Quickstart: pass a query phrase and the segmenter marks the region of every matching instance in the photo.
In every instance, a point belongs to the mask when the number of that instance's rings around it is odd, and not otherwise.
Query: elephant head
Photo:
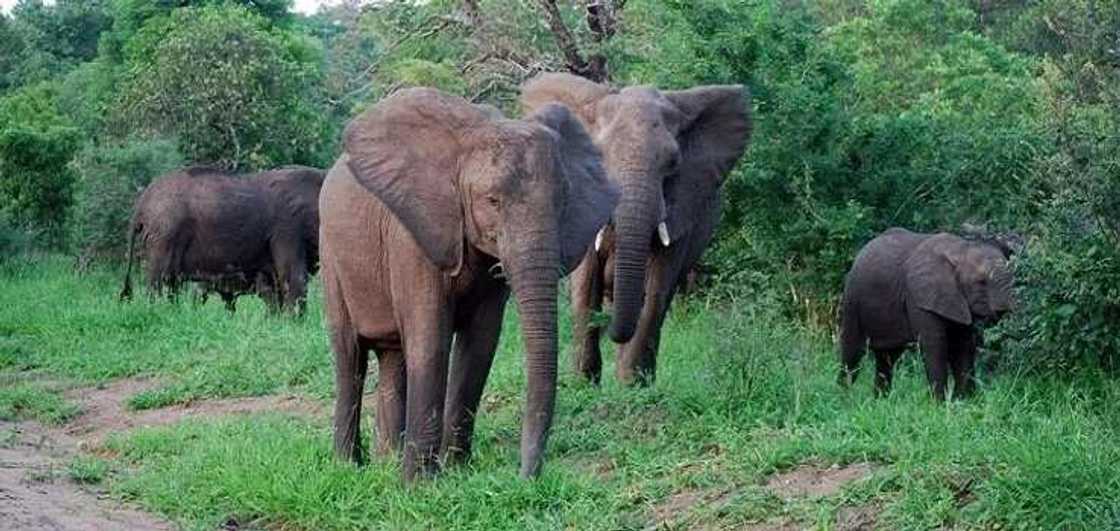
[[[521,472],[524,477],[538,474],[555,400],[557,353],[556,297],[559,275],[574,267],[617,203],[619,192],[607,179],[601,165],[601,156],[576,118],[561,105],[544,106],[525,120],[504,120],[495,109],[479,107],[432,89],[407,89],[390,96],[352,122],[344,132],[345,162],[359,183],[375,195],[403,225],[432,264],[452,276],[461,275],[466,253],[482,253],[499,259],[518,303],[525,350],[527,389],[521,445]]]
[[[918,307],[960,324],[969,325],[975,321],[994,321],[1014,308],[1013,277],[1008,265],[1008,257],[1001,248],[986,242],[969,241],[953,235],[943,233],[931,237],[917,247],[905,263],[906,285],[909,300]]]
[[[748,90],[741,86],[708,86],[680,91],[660,91],[650,87],[630,87],[618,91],[569,74],[545,74],[527,83],[522,92],[522,103],[528,112],[558,101],[571,109],[587,127],[603,154],[608,177],[620,186],[622,197],[613,215],[616,243],[614,291],[614,312],[609,331],[611,339],[620,344],[633,336],[644,297],[646,264],[653,245],[669,246],[689,233],[693,224],[713,202],[725,177],[746,148],[751,130]]]

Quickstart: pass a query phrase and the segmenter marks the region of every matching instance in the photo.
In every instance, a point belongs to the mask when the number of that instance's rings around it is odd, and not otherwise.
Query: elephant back
[[[902,346],[915,340],[907,315],[906,276],[904,265],[910,256],[930,235],[893,227],[866,244],[857,256],[846,278],[843,305],[846,311],[854,311],[863,332],[868,338],[872,348],[893,348]]]
[[[318,266],[319,228],[319,197],[326,172],[320,169],[303,166],[286,166],[281,168],[259,173],[251,177],[268,191],[276,205],[276,214],[280,223],[289,223],[298,230],[307,246],[308,270],[313,273]]]

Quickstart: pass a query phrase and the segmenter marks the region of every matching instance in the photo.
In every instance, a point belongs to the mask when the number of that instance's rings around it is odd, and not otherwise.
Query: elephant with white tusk
[[[540,473],[554,409],[558,344],[556,312],[558,279],[576,265],[613,209],[619,194],[603,173],[600,154],[579,122],[561,105],[546,106],[522,120],[505,119],[492,108],[482,108],[433,89],[402,89],[359,115],[345,128],[343,153],[329,173],[320,198],[321,255],[326,314],[335,358],[337,396],[334,417],[334,447],[339,458],[362,460],[359,435],[363,390],[371,350],[378,363],[376,447],[381,454],[402,451],[405,481],[436,472],[444,462],[465,461],[470,455],[475,417],[498,342],[507,298],[517,302],[525,355],[526,392],[521,435],[521,476],[534,477]]]
[[[520,101],[528,112],[557,101],[566,106],[580,119],[602,151],[608,177],[619,186],[623,194],[607,228],[602,229],[571,279],[576,370],[590,381],[599,382],[601,374],[600,330],[590,323],[590,315],[600,308],[604,299],[613,299],[613,314],[608,332],[613,341],[620,344],[616,376],[625,383],[650,384],[654,379],[661,326],[677,288],[708,245],[717,223],[722,183],[747,147],[751,131],[750,98],[746,87],[736,85],[699,87],[680,91],[663,91],[643,85],[619,90],[567,74],[543,74],[524,85]]]

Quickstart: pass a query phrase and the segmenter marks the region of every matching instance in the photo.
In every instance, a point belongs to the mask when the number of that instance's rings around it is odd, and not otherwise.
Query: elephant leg
[[[418,474],[426,476],[434,475],[440,468],[439,457],[444,416],[443,412],[447,394],[449,353],[452,336],[452,320],[448,308],[435,301],[425,301],[432,293],[411,294],[408,310],[414,310],[397,318],[405,326],[402,335],[405,347],[406,403],[405,431],[402,472],[406,483],[415,480]],[[444,293],[442,286],[431,291],[437,294]],[[440,282],[433,279],[432,284],[439,286]]]
[[[941,318],[925,310],[914,310],[911,319],[914,329],[918,331],[919,340],[928,379],[933,397],[939,401],[944,401],[946,393],[948,370],[949,347],[946,326]]]
[[[162,295],[166,285],[171,276],[172,260],[170,245],[166,241],[158,240],[153,242],[150,249],[147,263],[146,274],[149,293],[149,298],[153,300]]]
[[[665,257],[657,257],[650,266],[647,275],[646,294],[635,333],[631,340],[620,346],[616,369],[616,376],[620,382],[642,386],[651,385],[655,380],[657,355],[661,330],[668,308],[676,289],[674,269],[665,263]]]
[[[285,237],[276,237],[271,249],[276,270],[278,296],[280,297],[282,308],[294,310],[299,316],[304,314],[306,307],[306,286],[307,278],[306,259],[304,255],[304,247],[298,237]]]
[[[192,303],[196,306],[204,306],[208,300],[210,288],[206,283],[198,283],[195,290],[192,294]]]
[[[360,446],[360,426],[361,402],[368,365],[368,351],[360,347],[355,333],[347,317],[342,323],[332,321],[330,335],[331,346],[335,356],[335,369],[336,399],[334,415],[334,442],[336,457],[358,463],[363,462],[363,453]]]
[[[235,314],[236,310],[236,306],[235,305],[237,296],[235,293],[227,291],[221,291],[220,294],[225,306],[225,309],[231,314]]]
[[[972,395],[975,389],[975,366],[978,344],[978,332],[970,327],[957,326],[958,330],[951,334],[949,361],[953,375],[954,385],[953,398],[966,398]]]
[[[492,290],[476,307],[462,315],[454,343],[445,411],[442,450],[448,463],[461,463],[467,461],[471,454],[473,430],[478,407],[498,343],[502,326],[504,310],[509,291],[505,286],[493,286]]]
[[[254,283],[254,290],[266,305],[267,313],[272,316],[281,312],[281,306],[280,296],[277,286],[278,282],[275,275],[270,273],[259,273]]]
[[[890,393],[893,380],[893,374],[895,365],[902,355],[905,349],[903,348],[897,348],[895,349],[877,349],[874,351],[876,362],[875,388],[876,396],[882,397]]]
[[[185,256],[189,250],[186,245],[170,242],[167,255],[168,259],[164,276],[164,280],[167,291],[167,298],[169,302],[177,303],[186,280],[185,269]]]
[[[591,248],[571,277],[571,303],[573,314],[573,341],[574,349],[572,355],[573,367],[577,374],[596,384],[600,384],[602,368],[602,356],[600,343],[601,327],[593,325],[590,321],[593,314],[601,310],[603,295],[603,277],[602,265],[595,250]]]
[[[399,349],[377,349],[378,365],[377,400],[376,418],[377,422],[377,453],[382,456],[399,452],[405,427],[406,372],[403,352]]]

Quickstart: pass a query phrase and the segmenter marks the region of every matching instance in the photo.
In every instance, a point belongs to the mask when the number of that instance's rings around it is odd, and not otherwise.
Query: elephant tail
[[[142,225],[136,217],[130,221],[126,259],[127,264],[122,289],[119,295],[119,301],[125,301],[131,299],[132,295],[131,270],[135,257],[135,242],[137,235],[142,230]]]

